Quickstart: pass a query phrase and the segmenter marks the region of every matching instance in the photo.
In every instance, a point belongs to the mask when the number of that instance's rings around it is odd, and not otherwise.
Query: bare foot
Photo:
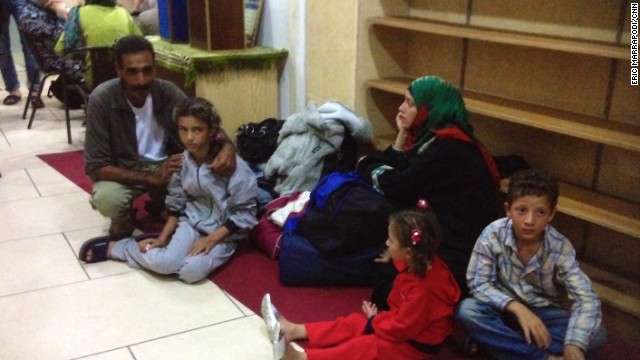
[[[303,324],[294,323],[288,320],[281,314],[278,320],[280,324],[280,328],[285,337],[288,341],[299,340],[306,340],[308,336],[306,329]]]
[[[306,351],[298,345],[292,342],[291,341],[288,345],[287,349],[284,356],[282,360],[306,360],[307,358]]]
[[[108,245],[107,255],[107,259],[111,259],[111,251],[116,242],[114,241],[110,241]],[[93,258],[93,253],[91,249],[90,248],[87,252],[86,257],[86,262],[89,263],[90,263]]]

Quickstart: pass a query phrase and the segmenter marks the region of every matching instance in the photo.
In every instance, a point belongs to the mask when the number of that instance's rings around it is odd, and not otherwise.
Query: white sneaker
[[[271,301],[269,293],[268,293],[263,296],[261,307],[261,313],[266,325],[267,330],[270,341],[274,347],[274,359],[279,360],[284,356],[286,349],[286,342],[283,334],[280,329],[279,317],[279,313]]]

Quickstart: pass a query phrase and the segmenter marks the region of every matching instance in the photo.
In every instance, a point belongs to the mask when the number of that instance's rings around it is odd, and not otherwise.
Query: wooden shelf
[[[466,108],[471,112],[497,119],[591,141],[633,151],[640,152],[640,130],[630,125],[606,121],[592,117],[565,112],[481,94],[469,92],[464,92]],[[366,82],[369,87],[403,96],[412,79],[407,78],[372,79]]]
[[[531,136],[533,141],[545,140],[549,135],[560,134],[549,141],[568,143],[558,154],[550,153],[548,162],[550,167],[562,172],[560,159],[582,149],[597,151],[579,154],[577,163],[585,165],[570,168],[560,184],[559,211],[588,225],[573,230],[582,232],[585,252],[581,267],[592,281],[595,290],[604,305],[627,315],[631,319],[616,313],[616,320],[625,326],[640,322],[640,282],[633,258],[640,242],[640,203],[619,186],[631,186],[638,177],[631,171],[640,153],[640,125],[634,115],[634,94],[627,89],[628,79],[623,79],[620,65],[630,62],[629,47],[618,40],[596,41],[603,30],[612,31],[625,15],[616,13],[598,14],[600,8],[589,9],[580,25],[585,29],[579,38],[550,35],[555,26],[577,26],[568,18],[560,16],[547,24],[533,24],[541,7],[532,7],[522,18],[512,19],[506,15],[515,8],[504,4],[486,5],[496,19],[514,21],[513,30],[494,29],[492,24],[477,26],[450,23],[408,16],[385,16],[389,14],[415,14],[426,17],[431,11],[447,11],[467,18],[469,23],[483,20],[481,15],[452,6],[428,10],[412,3],[399,6],[391,5],[371,10],[361,10],[362,22],[370,31],[362,37],[363,52],[358,64],[358,78],[365,79],[365,91],[359,93],[360,106],[368,110],[372,99],[375,103],[370,117],[379,123],[381,133],[375,144],[379,149],[394,141],[383,129],[394,129],[391,101],[400,101],[411,81],[424,74],[439,74],[451,79],[461,79],[475,91],[461,90],[468,111],[474,115],[492,119],[486,128],[516,124],[508,126],[518,138],[504,140],[497,135],[490,139],[504,150],[520,147],[507,141],[529,141],[523,136]],[[609,230],[611,239],[624,248],[615,250],[629,252],[622,260],[630,264],[619,264],[606,250],[600,255],[603,229]],[[567,98],[548,101],[548,94],[537,94],[536,89],[518,88],[518,84],[534,83],[539,75],[541,84],[560,84],[553,90]],[[590,189],[573,185],[582,168],[587,172],[585,177],[597,179],[601,187]],[[518,31],[521,22],[547,34],[527,33]],[[411,53],[431,53],[423,60],[412,59]],[[404,51],[402,39],[408,36],[411,52]],[[520,127],[539,129],[535,131],[520,132]],[[502,182],[502,191],[506,190],[508,179]],[[591,76],[593,80],[588,83],[581,80]],[[617,62],[619,72],[611,71]],[[612,121],[603,114],[609,110]],[[498,58],[490,52],[501,51]]]
[[[374,25],[440,35],[505,44],[582,54],[626,60],[630,60],[629,48],[609,43],[559,38],[489,29],[477,27],[449,24],[404,17],[378,17],[370,19],[370,24]]]
[[[618,309],[640,319],[640,285],[629,280],[620,277],[616,275],[585,263],[581,261],[580,267],[589,277],[592,281],[595,290],[599,297],[603,303]]]
[[[560,182],[560,194],[557,207],[560,212],[574,217],[618,232],[640,240],[640,205],[634,204],[600,194],[572,185]],[[502,191],[506,192],[508,184],[508,179],[502,179],[501,186]]]

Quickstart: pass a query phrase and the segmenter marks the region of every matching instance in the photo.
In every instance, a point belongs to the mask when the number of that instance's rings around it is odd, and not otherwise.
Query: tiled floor
[[[24,102],[11,106],[0,105],[0,254],[0,359],[91,359],[98,360],[225,359],[271,359],[272,353],[262,319],[208,280],[195,285],[186,285],[172,277],[157,277],[142,271],[132,270],[122,263],[108,262],[88,265],[77,261],[77,251],[85,239],[107,233],[108,222],[89,207],[86,193],[40,160],[35,155],[83,149],[82,111],[73,112],[72,130],[73,145],[67,144],[64,112],[59,101],[44,97],[46,108],[38,110],[32,129],[27,131],[27,121],[21,119]],[[24,69],[19,67],[20,78],[24,84]],[[22,53],[15,53],[16,61],[22,58]],[[0,92],[0,100],[6,96],[7,92]]]

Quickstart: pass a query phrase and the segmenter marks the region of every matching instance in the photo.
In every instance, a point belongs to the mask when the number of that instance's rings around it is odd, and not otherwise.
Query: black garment
[[[450,139],[436,139],[425,152],[411,161],[401,152],[396,151],[390,147],[385,150],[378,161],[369,160],[358,165],[358,171],[365,179],[370,179],[372,170],[383,164],[389,165],[395,169],[385,172],[378,177],[378,183],[387,198],[402,208],[415,208],[418,198],[426,199],[431,210],[435,213],[442,228],[441,242],[437,253],[451,270],[465,298],[468,294],[466,283],[466,270],[475,242],[485,227],[500,216],[499,190],[492,178],[479,151],[474,144],[460,140]]]
[[[81,61],[67,59],[55,53],[54,49],[58,38],[64,30],[64,20],[60,19],[52,12],[37,4],[37,0],[33,2],[27,1],[18,22],[18,28],[24,34],[27,39],[30,49],[37,61],[41,71],[46,72],[62,71],[63,67],[70,81],[79,84],[84,84],[84,79],[81,72],[82,68]]]

